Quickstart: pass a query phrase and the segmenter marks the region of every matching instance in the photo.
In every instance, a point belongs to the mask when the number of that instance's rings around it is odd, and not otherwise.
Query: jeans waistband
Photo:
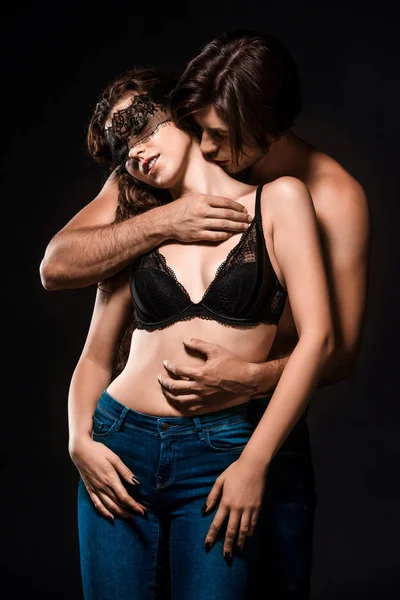
[[[198,431],[199,427],[204,430],[210,430],[226,422],[233,422],[246,419],[249,411],[249,402],[232,407],[194,417],[170,417],[149,415],[144,413],[139,412],[126,406],[118,401],[105,390],[104,390],[97,404],[97,408],[105,412],[115,419],[137,427],[145,429],[151,432],[162,432],[171,429],[175,431],[179,428],[179,433],[187,432]]]

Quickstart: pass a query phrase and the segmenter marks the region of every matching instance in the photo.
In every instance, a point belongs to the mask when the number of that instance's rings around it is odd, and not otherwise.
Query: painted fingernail
[[[134,475],[132,478],[133,483],[136,484],[140,484],[140,482]]]
[[[224,554],[224,557],[225,559],[229,566],[231,564],[232,560],[232,554],[229,552],[228,552]]]
[[[206,513],[207,509],[207,503],[205,503],[201,510],[201,513],[204,515]]]
[[[205,543],[205,550],[207,553],[211,550],[212,544],[210,542],[206,542],[208,543]]]

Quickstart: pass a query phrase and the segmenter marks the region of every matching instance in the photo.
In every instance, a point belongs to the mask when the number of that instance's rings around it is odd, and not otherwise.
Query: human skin
[[[208,194],[196,194],[156,208],[119,223],[114,223],[118,199],[117,181],[114,171],[108,178],[99,194],[67,223],[49,242],[40,265],[40,275],[43,286],[50,291],[90,286],[114,275],[141,255],[169,239],[190,243],[201,241],[224,241],[236,233],[245,231],[251,219],[244,207],[232,199]]]
[[[310,191],[316,213],[330,292],[335,330],[335,351],[323,369],[318,385],[322,386],[342,380],[351,373],[356,363],[360,347],[367,297],[370,248],[372,230],[368,202],[362,186],[335,160],[289,132],[277,142],[273,142],[267,155],[255,149],[245,149],[252,166],[240,179],[256,185],[274,180],[284,175],[292,175],[305,183]],[[192,382],[187,382],[188,372],[185,364],[172,361],[167,357],[160,379],[167,398],[176,405],[185,403],[189,410],[195,410],[205,402],[210,403],[215,395],[222,390],[235,394],[252,392],[254,398],[273,392],[297,340],[297,334],[289,299],[285,307],[268,361],[261,363],[246,363],[220,345],[210,345],[199,339],[191,339],[185,347],[202,352],[205,364],[190,375]],[[201,148],[204,155],[222,165],[225,171],[234,173],[247,163],[233,163],[229,146],[229,133],[226,125],[214,108],[210,108],[196,114],[196,121],[202,132]]]
[[[288,290],[299,335],[299,339],[267,409],[241,457],[218,478],[209,499],[221,498],[220,505],[215,515],[206,543],[212,543],[223,521],[228,518],[224,552],[228,557],[232,551],[233,533],[239,528],[238,545],[242,547],[246,536],[254,530],[261,504],[267,470],[274,455],[301,415],[318,380],[319,372],[332,352],[334,338],[328,288],[313,204],[306,186],[295,177],[283,177],[264,186],[261,196],[262,223],[268,252],[278,277]],[[119,477],[123,468],[121,464],[113,469],[114,454],[106,448],[99,451],[95,464],[84,457],[94,454],[98,444],[91,439],[92,416],[99,397],[105,386],[122,403],[135,410],[157,415],[181,416],[186,414],[185,409],[170,406],[157,380],[157,374],[167,349],[178,357],[184,355],[183,338],[201,335],[208,341],[219,340],[229,352],[240,347],[242,360],[259,361],[266,360],[276,333],[276,326],[262,324],[250,329],[227,328],[214,321],[193,320],[177,323],[167,329],[150,333],[142,330],[135,330],[132,337],[130,354],[125,368],[117,378],[111,381],[113,361],[118,344],[132,313],[132,303],[125,269],[107,291],[98,288],[95,306],[85,346],[72,378],[69,399],[70,454],[81,473],[93,502],[104,516],[112,518],[114,513],[125,516],[125,507],[142,513],[143,507],[136,504],[123,489]],[[167,187],[175,199],[188,194],[219,191],[233,197],[253,212],[256,186],[241,183],[229,177],[218,167],[203,159],[198,144],[192,140],[188,149],[190,156],[184,175],[180,171],[183,161],[178,150],[188,136],[171,124],[170,134],[165,127],[142,147],[136,148],[138,158],[160,154],[158,179],[152,183]],[[166,243],[160,248],[194,302],[202,296],[217,268],[238,240],[231,239],[218,245],[194,244],[185,247],[185,254],[180,243]],[[249,394],[220,399],[226,407],[250,401]],[[198,357],[190,356],[187,360],[194,369],[199,363]],[[122,476],[128,481],[135,474],[126,469]],[[210,407],[204,406],[198,413],[211,411]]]
[[[237,164],[232,162],[227,125],[211,105],[195,117],[202,131],[201,150],[208,159],[222,165],[225,172],[241,174],[237,178],[252,184],[268,183],[286,174],[301,179],[310,192],[316,214],[327,274],[334,320],[336,344],[334,353],[323,369],[318,385],[323,386],[345,379],[354,369],[360,349],[367,295],[370,248],[372,230],[368,202],[362,186],[333,158],[315,148],[289,131],[270,146],[267,154],[245,146],[245,151],[252,161],[251,167],[247,157]],[[187,197],[118,224],[113,224],[117,202],[115,178],[111,176],[97,197],[86,206],[50,241],[41,264],[42,283],[49,289],[90,285],[115,273],[146,251],[168,240],[186,241],[228,239],[232,234],[207,227],[236,227],[236,232],[246,229],[248,213],[221,207],[212,209],[213,196],[200,194]],[[217,400],[220,391],[252,393],[254,398],[273,392],[298,338],[289,300],[287,301],[268,360],[260,363],[247,362],[218,345],[194,338],[185,345],[203,352],[203,363],[193,375],[195,386],[185,385],[183,378],[187,375],[185,360],[177,364],[168,354],[163,358],[166,362],[160,373],[160,382],[167,398],[173,403],[187,403],[187,408],[194,411],[203,404]],[[226,201],[215,197],[215,203]],[[208,218],[213,213],[217,218]],[[233,218],[240,221],[227,221]]]
[[[316,215],[330,292],[336,338],[335,349],[321,369],[317,386],[339,381],[353,371],[360,345],[365,306],[371,229],[367,199],[361,186],[339,163],[292,134],[288,132],[271,146],[267,155],[255,157],[256,164],[245,172],[240,179],[255,184],[266,182],[270,183],[287,174],[296,177],[305,183],[310,192]],[[210,411],[214,402],[224,408],[223,398],[249,393],[254,397],[262,396],[274,390],[296,344],[298,337],[289,300],[288,300],[267,359],[251,362],[238,355],[235,348],[231,349],[194,336],[189,340],[180,340],[182,347],[199,349],[202,353],[203,361],[194,366],[188,363],[186,353],[179,362],[168,351],[163,358],[169,367],[176,370],[177,375],[161,367],[158,373],[164,394],[174,407],[186,405],[186,411],[193,415],[207,403]],[[141,229],[137,217],[119,225],[110,225],[114,219],[117,202],[117,192],[111,178],[98,197],[78,213],[74,219],[53,239],[52,262],[60,264],[65,277],[69,273],[72,281],[76,275],[87,277],[87,285],[119,270],[126,260],[140,254],[140,244],[148,250],[151,243],[155,245],[163,241],[147,235],[166,226],[167,219],[159,220],[158,208],[142,215],[148,219]],[[113,480],[113,513],[128,516],[127,510],[138,510],[121,484],[120,478],[130,481],[130,474],[117,456],[108,451],[106,477]],[[211,107],[201,117],[203,124],[201,149],[210,161],[230,157],[228,137],[213,137],[212,126],[227,127]],[[90,470],[95,469],[103,448],[91,448],[81,444],[80,461]],[[197,386],[189,389],[187,395],[168,386],[180,386],[187,368],[192,369],[191,376]],[[200,200],[205,197],[196,195],[173,202],[167,208],[172,211],[178,203],[195,206],[199,216],[202,206]],[[218,499],[219,482],[209,495],[208,505],[209,510]],[[77,249],[81,262],[79,270],[74,263]],[[124,255],[124,261],[114,251],[117,246]],[[107,270],[100,273],[98,265],[108,264]],[[193,231],[196,227],[196,216],[192,219]],[[222,168],[229,171],[229,163]],[[133,245],[136,238],[139,246]],[[111,511],[105,511],[112,518]]]

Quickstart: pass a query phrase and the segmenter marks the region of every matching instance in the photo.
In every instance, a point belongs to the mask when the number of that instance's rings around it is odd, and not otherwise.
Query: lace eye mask
[[[112,125],[106,128],[106,136],[108,140],[113,158],[114,163],[120,164],[124,155],[126,156],[130,148],[140,143],[144,143],[154,135],[161,125],[171,121],[171,117],[166,105],[156,103],[148,96],[142,95],[133,97],[131,104],[128,107],[115,112],[112,119]]]

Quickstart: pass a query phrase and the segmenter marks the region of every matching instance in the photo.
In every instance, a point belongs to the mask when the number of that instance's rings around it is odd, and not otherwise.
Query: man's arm
[[[118,188],[116,178],[113,173],[108,179],[97,197],[79,211],[49,242],[40,265],[40,275],[43,286],[48,290],[55,290],[88,286],[103,280],[119,271],[138,256],[148,251],[166,239],[168,239],[169,231],[158,209],[129,219],[119,223],[113,223],[118,203]]]
[[[226,240],[235,233],[245,231],[251,219],[245,207],[229,198],[200,194],[179,199],[118,223],[114,223],[116,210],[118,203],[118,187],[116,178],[113,173],[107,181],[98,196],[82,209],[50,240],[40,265],[40,275],[42,284],[48,291],[89,286],[105,279],[120,271],[139,256],[154,248],[167,239],[176,239],[183,242],[214,241]]]

